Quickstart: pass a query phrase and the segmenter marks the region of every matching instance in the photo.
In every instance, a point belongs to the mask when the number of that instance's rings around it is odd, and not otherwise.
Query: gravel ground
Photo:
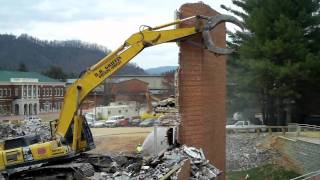
[[[226,158],[227,156],[227,170],[230,171],[240,170],[244,170],[256,167],[273,161],[277,154],[273,149],[269,146],[272,140],[272,138],[266,134],[262,134],[261,133],[259,137],[256,133],[240,133],[236,134],[227,134],[227,138],[226,141],[227,145],[226,149],[227,153]]]

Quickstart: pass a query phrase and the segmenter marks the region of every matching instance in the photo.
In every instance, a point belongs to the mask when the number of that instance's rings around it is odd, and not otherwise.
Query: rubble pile
[[[181,121],[178,113],[167,113],[163,115],[164,116],[159,117],[160,125],[163,126],[175,126],[180,124],[180,120]]]
[[[110,163],[115,167],[116,171],[114,172],[110,171],[106,171],[98,173],[95,173],[94,179],[105,179],[124,180],[128,179],[132,180],[153,179],[178,179],[178,175],[185,160],[190,160],[191,167],[190,171],[190,175],[189,179],[201,179],[205,180],[214,179],[222,172],[211,164],[209,162],[205,157],[203,151],[193,147],[181,146],[173,149],[169,151],[164,152],[157,156],[150,159],[139,165],[139,163],[133,163],[128,166],[123,166],[120,164],[114,162]]]
[[[155,107],[154,110],[155,112],[160,113],[174,113],[178,112],[178,109],[174,107],[171,107],[167,106],[169,107],[165,107],[157,106],[159,107]]]
[[[21,136],[25,134],[24,133],[22,129],[19,125],[7,124],[0,124],[0,137],[1,139],[11,137]]]
[[[227,170],[244,170],[256,167],[269,162],[273,160],[273,158],[278,154],[270,148],[261,147],[260,145],[263,144],[266,137],[266,135],[262,135],[258,136],[254,133],[252,134],[240,133],[238,134],[227,134],[227,145],[226,149],[227,151]]]
[[[0,139],[7,138],[16,137],[26,135],[35,134],[40,135],[41,139],[44,140],[49,140],[51,136],[50,133],[50,129],[49,124],[45,123],[37,123],[26,121],[25,123],[21,124],[0,124]]]

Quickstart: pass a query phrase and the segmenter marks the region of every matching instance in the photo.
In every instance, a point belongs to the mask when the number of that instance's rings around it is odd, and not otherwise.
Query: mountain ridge
[[[179,67],[177,66],[160,66],[158,67],[157,67],[145,69],[145,73],[146,72],[151,75],[159,75],[169,71],[175,70]]]
[[[68,74],[79,74],[97,62],[111,52],[110,50],[100,45],[83,42],[78,40],[60,41],[53,41],[41,40],[25,34],[19,36],[4,34],[0,34],[0,69],[7,70],[17,70],[20,64],[24,64],[29,71],[42,72],[46,70],[51,66],[57,66],[62,68],[62,70]],[[143,75],[147,74],[144,70],[135,64],[130,63],[117,72],[118,76],[122,74],[135,75]]]

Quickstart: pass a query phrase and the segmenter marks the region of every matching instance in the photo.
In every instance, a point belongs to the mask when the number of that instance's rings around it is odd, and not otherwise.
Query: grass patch
[[[293,171],[289,171],[278,165],[272,164],[268,164],[262,166],[243,171],[235,171],[227,172],[226,177],[227,180],[244,180],[247,175],[250,177],[246,179],[253,180],[282,180],[291,179],[300,175]]]

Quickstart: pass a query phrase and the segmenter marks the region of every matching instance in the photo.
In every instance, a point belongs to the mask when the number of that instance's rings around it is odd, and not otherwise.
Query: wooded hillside
[[[0,36],[0,68],[7,70],[15,70],[19,68],[19,65],[24,64],[29,72],[30,71],[44,72],[53,66],[62,68],[65,73],[69,75],[73,74],[76,75],[98,61],[103,57],[110,52],[110,50],[102,46],[95,44],[91,44],[76,40],[66,41],[51,41],[41,40],[24,34],[19,36],[17,36],[4,34]],[[144,70],[134,64],[128,64],[127,66],[118,72],[118,74],[146,74]]]

